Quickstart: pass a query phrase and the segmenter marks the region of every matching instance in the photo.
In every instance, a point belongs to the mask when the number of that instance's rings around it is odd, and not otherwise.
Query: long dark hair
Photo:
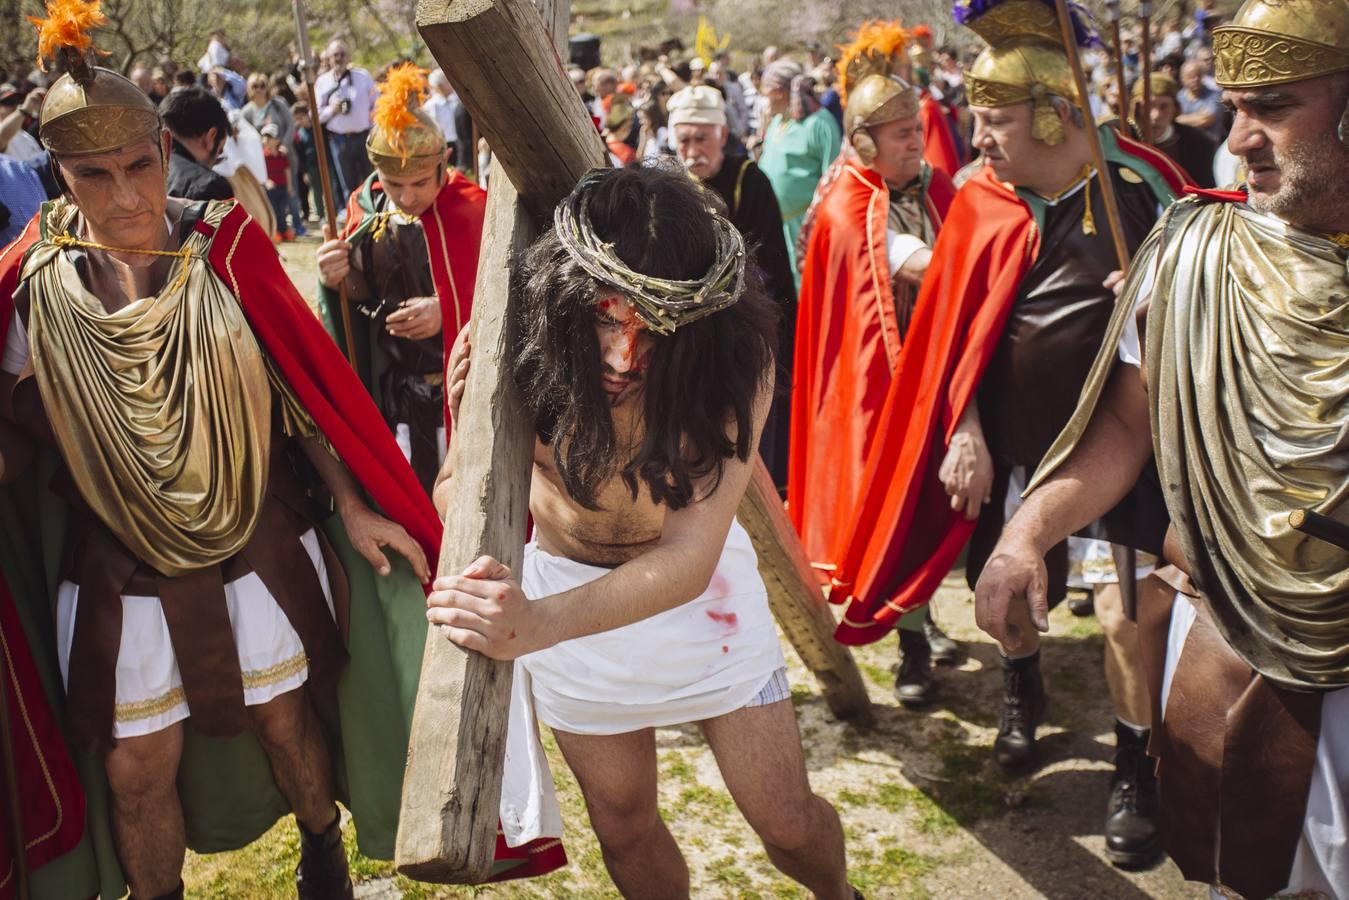
[[[751,263],[741,299],[730,307],[680,327],[670,336],[656,335],[643,380],[644,437],[633,459],[621,462],[608,398],[601,385],[601,352],[595,329],[596,283],[574,261],[551,230],[532,245],[518,274],[525,301],[513,374],[542,441],[550,445],[562,483],[576,503],[595,510],[597,490],[617,472],[636,498],[641,481],[656,501],[676,510],[694,500],[695,482],[712,475],[711,494],[720,483],[724,461],[733,456],[748,462],[753,451],[754,402],[772,374],[777,347],[776,310]],[[649,165],[614,170],[594,187],[588,204],[589,220],[600,239],[611,243],[625,266],[658,279],[701,279],[715,260],[717,243],[709,206],[720,205],[713,195],[681,170]]]

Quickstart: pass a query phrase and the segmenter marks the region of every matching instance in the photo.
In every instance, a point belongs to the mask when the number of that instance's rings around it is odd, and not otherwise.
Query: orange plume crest
[[[893,74],[893,65],[909,43],[911,34],[903,28],[900,20],[887,21],[871,20],[862,24],[852,36],[852,42],[838,47],[842,52],[837,64],[841,99],[845,104],[849,85],[859,82],[868,74]]]
[[[408,61],[391,68],[380,85],[380,91],[372,116],[373,124],[383,131],[390,146],[397,150],[406,162],[407,152],[404,130],[418,122],[411,109],[424,104],[427,96],[427,71]]]
[[[48,0],[46,8],[47,18],[26,17],[38,30],[38,53],[37,64],[40,70],[47,71],[46,61],[62,50],[69,51],[76,56],[80,56],[92,46],[91,30],[106,25],[107,19],[100,11],[100,0]]]

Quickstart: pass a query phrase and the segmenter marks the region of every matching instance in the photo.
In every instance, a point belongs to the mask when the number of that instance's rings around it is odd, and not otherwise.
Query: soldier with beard
[[[974,142],[986,162],[960,189],[937,239],[862,479],[873,488],[857,503],[855,536],[840,556],[836,578],[850,605],[836,636],[846,644],[867,643],[887,633],[902,614],[928,601],[968,542],[967,578],[974,583],[1025,483],[1069,419],[1115,303],[1104,283],[1116,259],[1099,181],[1109,177],[1120,206],[1124,242],[1137,247],[1183,185],[1183,175],[1165,156],[1102,127],[1097,129],[1108,171],[1095,170],[1085,119],[1051,0],[974,0],[956,5],[957,18],[989,42],[966,76],[976,126]],[[1146,755],[1149,710],[1135,636],[1115,592],[1113,608],[1101,618],[1106,637],[1106,672],[1115,712],[1116,760],[1106,818],[1107,854],[1120,865],[1143,866],[1159,857],[1152,766]],[[1047,706],[1037,644],[1002,657],[1003,709],[992,755],[1007,770],[1023,770],[1036,763],[1036,732]],[[1155,483],[1146,483],[1100,523],[1104,538],[1159,553],[1166,521]],[[1066,595],[1068,556],[1066,542],[1051,551],[1051,593],[1056,603]],[[1094,33],[1079,15],[1078,40],[1090,43]]]
[[[1231,23],[1214,31],[1217,78],[1235,120],[1227,145],[1250,172],[1242,191],[1202,193],[1172,207],[1137,256],[1077,413],[1047,458],[1021,511],[1010,522],[977,587],[977,621],[1011,653],[1034,648],[1047,627],[1045,549],[1113,506],[1155,458],[1171,519],[1166,555],[1175,567],[1154,574],[1140,598],[1139,627],[1150,683],[1168,851],[1186,876],[1244,896],[1340,896],[1349,880],[1349,824],[1345,813],[1349,765],[1349,550],[1341,534],[1349,517],[1349,378],[1346,374],[1349,219],[1342,199],[1349,190],[1349,1],[1248,0]],[[1289,512],[1306,508],[1330,518],[1316,538],[1294,528]]]

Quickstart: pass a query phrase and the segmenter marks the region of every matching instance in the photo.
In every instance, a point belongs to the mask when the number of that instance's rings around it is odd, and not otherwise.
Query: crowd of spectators
[[[353,64],[348,43],[334,39],[321,52],[315,88],[317,110],[309,108],[297,50],[273,70],[251,70],[222,30],[215,30],[195,66],[181,66],[170,59],[132,66],[128,77],[162,107],[174,136],[175,185],[208,196],[236,196],[282,241],[304,234],[323,214],[316,135],[326,134],[334,192],[340,200],[359,187],[371,171],[365,150],[379,75]],[[659,54],[618,67],[570,68],[568,74],[602,133],[616,166],[676,153],[666,109],[671,96],[686,85],[707,85],[724,96],[728,154],[749,154],[772,180],[787,228],[805,212],[815,184],[840,147],[842,111],[834,62],[819,44],[787,56],[772,46],[753,56],[737,54],[743,68],[735,68],[729,50],[704,60],[672,39]],[[1122,108],[1137,137],[1148,123],[1151,139],[1203,186],[1230,183],[1241,175],[1222,145],[1231,122],[1213,78],[1212,28],[1221,23],[1212,0],[1201,0],[1194,14],[1174,14],[1152,22],[1152,109],[1142,110],[1142,34],[1138,23],[1126,22],[1121,41],[1126,100],[1122,107],[1113,53],[1093,50],[1084,55],[1097,120],[1117,119]],[[26,66],[17,66],[0,90],[0,243],[14,237],[43,197],[53,196],[57,190],[35,131],[47,76]],[[485,181],[491,158],[444,73],[432,71],[426,108],[442,129],[453,165]],[[969,53],[936,47],[922,72],[921,86],[943,105],[959,146],[968,148],[969,117],[965,109],[963,69]]]

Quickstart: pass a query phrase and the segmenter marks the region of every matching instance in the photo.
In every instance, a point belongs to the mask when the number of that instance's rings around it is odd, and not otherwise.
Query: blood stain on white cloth
[[[738,617],[736,613],[713,610],[707,610],[706,615],[713,621],[724,627],[727,631],[727,634],[734,634],[738,629]]]

